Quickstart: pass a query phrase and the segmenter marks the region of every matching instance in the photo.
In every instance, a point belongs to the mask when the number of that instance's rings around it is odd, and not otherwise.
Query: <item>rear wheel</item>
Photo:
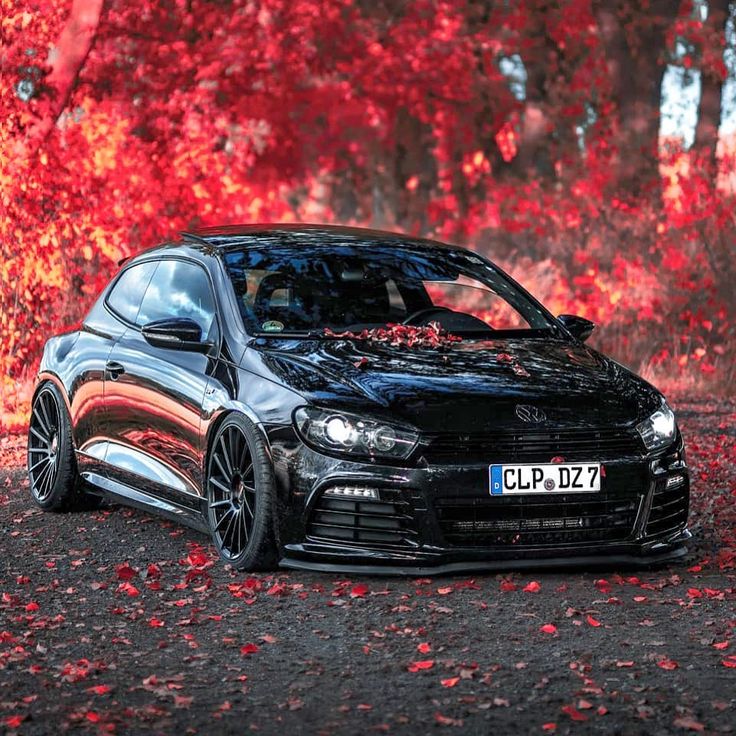
[[[99,505],[100,499],[84,493],[80,486],[72,438],[71,425],[64,401],[58,388],[51,382],[42,385],[34,396],[29,426],[27,462],[31,494],[35,502],[45,510],[73,510],[93,508]]]
[[[217,431],[210,448],[207,466],[207,496],[208,518],[213,540],[222,558],[240,570],[266,570],[275,567],[278,557],[273,531],[275,507],[275,488],[273,471],[264,441],[252,423],[243,416],[234,414],[227,417]]]

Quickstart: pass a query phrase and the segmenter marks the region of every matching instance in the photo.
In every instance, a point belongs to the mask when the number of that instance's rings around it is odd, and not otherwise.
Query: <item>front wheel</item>
[[[252,423],[241,415],[233,414],[226,418],[218,429],[211,444],[207,464],[206,484],[208,519],[213,540],[221,557],[239,570],[267,570],[275,567],[278,557],[273,531],[275,508],[275,484],[273,471],[264,441]]]

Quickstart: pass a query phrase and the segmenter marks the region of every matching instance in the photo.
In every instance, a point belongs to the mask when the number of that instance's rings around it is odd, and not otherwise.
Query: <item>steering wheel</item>
[[[421,320],[426,324],[430,316],[443,312],[452,312],[452,310],[446,307],[438,306],[434,306],[430,307],[425,307],[414,312],[405,318],[401,323],[405,325],[414,325],[416,321]]]

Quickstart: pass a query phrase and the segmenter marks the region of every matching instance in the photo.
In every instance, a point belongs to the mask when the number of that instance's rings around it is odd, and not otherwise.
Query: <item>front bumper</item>
[[[488,463],[448,464],[399,467],[347,461],[324,456],[303,445],[291,431],[282,427],[270,435],[280,506],[278,534],[283,567],[337,572],[417,576],[487,570],[608,566],[651,566],[677,559],[686,553],[689,478],[680,436],[670,449],[657,455],[600,459],[606,470],[606,482],[600,493],[544,496],[543,504],[530,497],[491,498],[488,489]],[[379,498],[352,500],[325,496],[325,491],[340,485],[374,489]]]

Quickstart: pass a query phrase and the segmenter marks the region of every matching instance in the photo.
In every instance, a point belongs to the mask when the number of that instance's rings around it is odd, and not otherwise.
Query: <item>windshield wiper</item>
[[[319,339],[325,337],[323,329],[310,329],[312,330],[300,331],[294,330],[272,331],[257,331],[253,333],[254,337],[290,338],[313,339]]]

